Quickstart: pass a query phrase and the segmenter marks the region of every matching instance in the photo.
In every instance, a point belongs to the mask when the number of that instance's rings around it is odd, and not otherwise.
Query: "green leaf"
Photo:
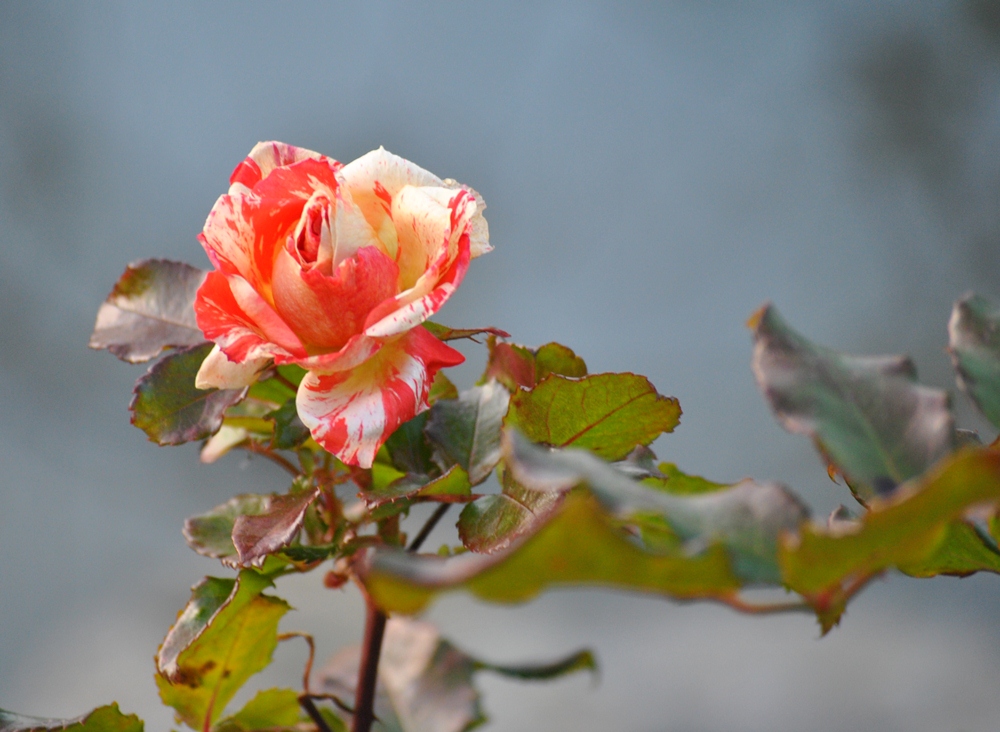
[[[434,378],[428,393],[428,404],[432,406],[436,402],[441,399],[454,399],[459,397],[458,390],[454,383],[447,377],[443,371],[438,371]]]
[[[507,550],[488,555],[468,553],[448,558],[411,554],[394,550],[376,550],[359,572],[373,600],[386,611],[410,614],[422,611],[438,593],[464,588],[483,600],[506,603],[524,602],[550,586],[587,585],[655,593],[679,599],[731,597],[742,584],[732,572],[729,558],[724,548],[714,544],[697,556],[670,556],[647,552],[630,541],[618,528],[618,524],[593,496],[584,491],[572,491],[532,536]]]
[[[423,326],[433,334],[438,340],[447,341],[461,339],[470,339],[475,340],[475,336],[485,334],[503,337],[509,337],[510,334],[502,330],[492,327],[465,329],[455,329],[430,321],[424,321]]]
[[[161,445],[175,445],[208,437],[221,427],[225,410],[243,398],[247,389],[221,390],[200,390],[195,387],[195,377],[203,361],[213,347],[210,342],[168,354],[153,366],[137,381],[129,408],[132,414],[132,423],[144,431],[151,440]]]
[[[658,470],[662,477],[653,476],[643,479],[642,483],[650,487],[657,488],[676,495],[693,495],[714,492],[729,487],[728,485],[711,481],[699,476],[686,474],[673,463],[659,463]]]
[[[120,712],[117,704],[113,703],[95,709],[89,713],[78,718],[65,720],[46,719],[24,716],[0,710],[0,732],[143,732],[144,724],[135,714],[125,715]]]
[[[971,508],[1000,502],[1000,455],[987,450],[963,450],[947,460],[922,479],[906,484],[890,498],[875,501],[856,524],[845,529],[837,524],[830,528],[804,524],[797,536],[789,535],[783,540],[779,555],[783,579],[787,586],[806,597],[821,610],[842,595],[851,585],[892,567],[906,567],[916,574],[932,560],[942,561],[942,554],[936,554],[950,537],[955,541],[955,523]]]
[[[440,400],[430,410],[425,432],[447,465],[458,464],[467,473],[472,486],[481,483],[489,476],[500,457],[500,429],[503,418],[507,411],[510,395],[504,387],[494,381],[463,392],[457,400]]]
[[[909,358],[894,356],[866,357],[850,356],[813,344],[786,325],[772,306],[767,305],[750,319],[755,341],[753,368],[757,381],[780,422],[789,431],[809,435],[827,460],[837,467],[862,502],[891,493],[898,485],[921,474],[956,447],[955,430],[947,393],[917,384],[915,368]]]
[[[949,349],[957,374],[958,383],[994,426],[1000,427],[1000,307],[980,295],[969,294],[955,303],[949,324]]]
[[[289,399],[279,409],[269,412],[265,418],[274,422],[274,431],[271,446],[278,449],[295,449],[309,438],[310,434],[309,430],[301,421],[298,416],[294,397]]]
[[[989,571],[1000,574],[1000,553],[985,542],[976,529],[962,520],[948,525],[945,535],[938,546],[930,556],[920,561],[900,564],[899,570],[910,576],[926,578],[940,575],[967,576],[979,571]]]
[[[385,447],[393,466],[402,473],[409,473],[428,476],[441,474],[432,457],[432,448],[424,433],[430,413],[425,411],[400,426],[389,438],[386,442]]]
[[[203,343],[206,339],[197,324],[193,306],[196,293],[206,275],[204,271],[179,262],[155,259],[148,259],[130,263],[99,311],[89,345],[93,349],[106,349],[121,359],[133,363],[144,362],[156,356],[166,348],[190,346]]]
[[[271,496],[263,513],[251,515],[243,514],[236,517],[232,533],[232,541],[237,551],[239,566],[261,566],[267,556],[287,546],[297,537],[302,527],[306,511],[320,493],[318,487],[284,495]]]
[[[510,409],[504,424],[518,428],[529,440],[558,447],[574,447],[585,448],[608,460],[622,460],[638,445],[648,445],[662,433],[672,431],[679,422],[681,411],[676,399],[660,395],[646,378],[629,373],[608,373],[572,379],[554,375],[548,377],[530,391],[519,390],[511,399]]]
[[[267,511],[273,496],[253,494],[240,494],[206,513],[186,519],[183,528],[183,534],[189,546],[196,552],[204,556],[225,560],[237,556],[237,550],[232,540],[233,528],[238,517],[258,515]],[[235,561],[223,561],[228,565],[235,566]]]
[[[560,677],[581,670],[597,671],[597,664],[592,652],[584,649],[554,662],[540,664],[503,665],[477,661],[476,666],[477,670],[489,670],[501,675],[522,680],[548,680]]]
[[[557,374],[570,377],[581,377],[587,375],[587,368],[585,362],[566,346],[555,342],[544,345],[537,349],[531,349],[521,345],[498,342],[495,337],[488,338],[489,357],[486,369],[479,383],[484,383],[493,377],[513,393],[520,387],[530,389],[551,374]]]
[[[162,701],[175,709],[178,719],[194,729],[210,726],[221,716],[227,703],[250,677],[268,665],[277,643],[277,624],[290,607],[283,600],[260,593],[272,584],[271,580],[252,570],[243,570],[237,580],[208,577],[193,588],[191,599],[169,632],[158,652],[156,681]]]
[[[507,548],[515,541],[533,532],[539,523],[545,520],[558,505],[563,493],[555,491],[535,491],[518,484],[509,471],[502,471],[501,479],[502,493],[495,495],[484,496],[466,505],[461,514],[457,525],[460,538],[464,546],[472,551],[490,553]]]
[[[511,666],[488,663],[472,657],[441,637],[436,628],[429,623],[402,618],[392,618],[387,622],[376,690],[375,713],[385,732],[464,732],[485,721],[478,690],[473,685],[474,673],[485,670],[524,680],[548,680],[581,670],[595,670],[592,653],[584,650],[552,663]],[[352,647],[338,653],[319,675],[323,690],[340,698],[352,699],[355,691],[361,648]]]
[[[283,728],[293,728],[299,721],[302,715],[298,699],[298,693],[293,690],[274,688],[260,691],[236,714],[220,721],[214,728],[214,732],[255,732],[265,730],[277,730]]]

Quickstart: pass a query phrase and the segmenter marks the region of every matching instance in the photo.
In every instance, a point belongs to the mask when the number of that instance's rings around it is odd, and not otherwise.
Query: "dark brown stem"
[[[423,543],[450,507],[449,503],[441,503],[429,518],[407,549],[408,552],[416,552],[421,547]]]
[[[273,378],[285,386],[289,389],[294,393],[297,393],[299,387],[278,372],[277,368],[275,368]]]
[[[352,732],[369,732],[375,718],[373,710],[376,687],[379,658],[387,619],[370,598],[365,595],[367,610],[364,640],[355,699]],[[428,519],[407,549],[411,553],[417,551],[449,508],[451,504],[441,504]]]
[[[310,695],[302,694],[298,699],[300,705],[317,726],[319,732],[333,732],[318,710]]]
[[[285,458],[272,450],[249,439],[243,446],[252,453],[261,455],[271,460],[295,477],[301,476],[301,471]]]

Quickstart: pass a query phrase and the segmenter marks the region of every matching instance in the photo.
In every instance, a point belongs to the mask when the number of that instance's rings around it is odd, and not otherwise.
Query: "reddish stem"
[[[367,611],[364,640],[355,699],[352,732],[369,732],[374,719],[374,704],[378,666],[387,617],[377,607],[369,596],[365,593]],[[450,504],[444,503],[435,510],[407,549],[411,553],[417,551],[435,526],[448,510]]]

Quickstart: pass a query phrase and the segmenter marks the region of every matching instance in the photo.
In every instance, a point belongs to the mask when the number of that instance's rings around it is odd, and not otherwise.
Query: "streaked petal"
[[[301,344],[288,328],[275,320],[281,321],[273,311],[267,312],[268,307],[250,286],[237,275],[228,278],[216,270],[207,275],[197,294],[194,307],[197,323],[207,339],[215,341],[233,361],[242,362],[250,358],[284,355],[302,358],[307,355]],[[239,299],[234,295],[233,284],[240,295]],[[263,318],[267,327],[263,327],[257,318]],[[275,335],[281,338],[281,343],[270,337]],[[247,305],[246,310],[240,301]]]
[[[379,448],[400,425],[427,408],[427,393],[436,373],[440,368],[456,365],[464,360],[461,354],[438,340],[422,327],[417,327],[398,339],[385,344],[376,355],[352,370],[326,375],[309,372],[301,383],[296,400],[299,416],[319,444],[348,464],[370,467]]]
[[[274,267],[273,294],[276,309],[282,318],[304,343],[315,349],[341,349],[351,337],[361,333],[370,312],[379,304],[395,296],[398,273],[397,265],[376,247],[364,247],[340,264],[330,276],[316,268],[304,269],[287,248],[280,251]]]
[[[275,168],[248,193],[228,194],[220,197],[209,214],[199,239],[216,268],[228,275],[238,274],[250,283],[265,299],[270,300],[271,271],[276,249],[284,246],[288,236],[294,232],[306,203],[318,189],[325,191],[332,201],[338,184],[335,175],[340,164],[324,158],[320,160],[308,158],[287,167]]]
[[[459,183],[453,179],[445,179],[444,186],[451,189],[461,189],[470,193],[476,201],[476,211],[469,224],[470,244],[470,252],[473,259],[492,251],[493,247],[489,243],[489,234],[488,225],[483,213],[486,207],[485,200],[477,191],[470,187]]]
[[[400,333],[424,321],[436,312],[459,286],[467,270],[471,253],[468,226],[476,210],[475,200],[469,192],[462,190],[456,192],[445,189],[422,189],[425,195],[400,195],[400,231],[407,229],[426,237],[437,237],[441,243],[435,260],[431,261],[424,272],[411,287],[371,312],[365,333],[373,337],[386,337]],[[439,208],[443,194],[447,195],[447,225],[442,224]],[[425,204],[423,217],[413,211],[421,203]],[[404,209],[402,203],[407,201],[413,205]],[[440,197],[432,203],[427,203],[435,195]]]
[[[388,152],[381,147],[341,167],[338,178],[346,189],[390,254],[395,252],[395,232],[390,215],[393,198],[407,185],[422,186],[443,186],[443,181],[433,174],[405,159]]]
[[[325,156],[313,151],[276,141],[257,142],[246,159],[234,169],[230,177],[230,194],[248,192],[275,168],[289,165],[306,159],[329,160]]]
[[[252,358],[242,362],[235,362],[229,359],[217,344],[202,363],[195,380],[195,386],[199,389],[236,389],[248,386],[256,381],[259,374],[271,363],[269,358]]]
[[[302,358],[278,356],[274,359],[277,364],[290,363],[295,363],[308,370],[320,373],[332,373],[345,371],[354,368],[370,358],[382,348],[384,341],[380,339],[371,338],[363,334],[358,334],[350,339],[339,351]]]

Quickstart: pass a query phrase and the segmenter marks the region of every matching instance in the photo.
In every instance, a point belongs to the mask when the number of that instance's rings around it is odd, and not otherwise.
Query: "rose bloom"
[[[472,189],[439,177],[380,148],[346,165],[314,152],[276,142],[259,143],[232,173],[229,192],[215,203],[199,238],[214,267],[198,292],[195,307],[198,325],[216,346],[200,368],[196,383],[199,388],[238,388],[252,383],[269,364],[297,364],[308,370],[296,395],[297,412],[317,442],[344,462],[369,468],[380,447],[397,427],[427,408],[428,390],[439,368],[460,364],[464,357],[420,325],[440,308],[461,283],[471,259],[490,251],[483,201]]]

